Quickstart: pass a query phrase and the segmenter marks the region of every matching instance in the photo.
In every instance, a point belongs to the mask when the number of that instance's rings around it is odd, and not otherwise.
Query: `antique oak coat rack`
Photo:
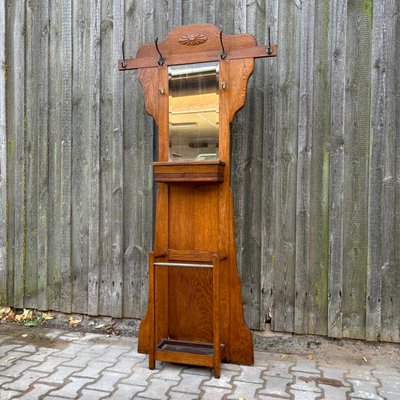
[[[144,89],[146,109],[154,118],[158,126],[158,161],[153,163],[154,182],[158,183],[154,251],[149,254],[149,297],[147,314],[140,324],[138,352],[149,353],[149,367],[153,369],[157,360],[213,367],[215,376],[219,378],[221,361],[251,365],[253,361],[252,336],[243,319],[241,286],[236,264],[233,222],[233,199],[230,187],[230,122],[237,111],[244,105],[248,80],[253,71],[255,58],[276,56],[276,45],[258,46],[254,37],[248,34],[226,35],[211,23],[174,28],[163,42],[141,46],[134,59],[119,60],[119,71],[138,69],[138,77]]]

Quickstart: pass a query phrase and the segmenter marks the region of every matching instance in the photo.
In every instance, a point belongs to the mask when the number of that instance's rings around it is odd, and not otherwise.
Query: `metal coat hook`
[[[125,37],[122,41],[122,56],[123,60],[121,64],[122,68],[126,68],[127,64],[125,61]]]
[[[221,28],[220,33],[220,42],[222,51],[220,57],[222,58],[220,59],[225,59],[227,56],[227,54],[224,48],[222,36],[223,31]]]
[[[270,56],[272,54],[271,39],[271,29],[269,24],[268,29],[268,45],[267,52]]]
[[[160,57],[159,56],[158,64],[161,66],[163,66],[165,62],[165,58],[162,55],[159,49],[158,44],[158,37],[156,37],[155,40],[155,46],[158,53]]]

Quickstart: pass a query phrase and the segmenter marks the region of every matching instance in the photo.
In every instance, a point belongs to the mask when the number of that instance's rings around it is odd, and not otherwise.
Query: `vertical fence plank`
[[[25,38],[26,44],[25,48],[26,66],[25,74],[26,86],[25,104],[26,112],[25,122],[26,138],[26,166],[25,175],[26,183],[25,187],[26,193],[26,228],[27,232],[26,243],[26,268],[24,286],[24,307],[31,308],[35,308],[37,304],[38,274],[38,193],[39,182],[38,179],[38,164],[39,160],[38,156],[39,104],[37,97],[40,91],[38,77],[41,65],[40,54],[40,10],[38,3],[26,2],[26,19]]]
[[[346,83],[345,110],[345,117],[344,170],[346,171],[344,183],[344,239],[343,320],[343,335],[347,337],[360,338],[365,338],[365,301],[367,268],[368,236],[367,218],[368,206],[367,188],[368,184],[368,169],[370,110],[370,70],[371,48],[372,14],[372,2],[368,1],[358,0],[347,3]]]
[[[6,84],[7,74],[6,51],[6,7],[5,0],[0,0],[0,306],[7,304],[7,284],[8,280],[7,271],[7,157],[6,112]]]
[[[73,73],[71,99],[72,111],[71,130],[71,163],[71,260],[72,309],[79,313],[87,313],[88,292],[89,216],[89,198],[90,190],[82,190],[82,188],[89,188],[89,176],[90,152],[88,151],[90,144],[89,122],[90,108],[90,94],[88,86],[91,73],[90,66],[90,9],[87,2],[74,1],[72,9],[72,67]]]
[[[13,101],[10,105],[10,111],[13,115],[10,125],[10,145],[14,151],[14,177],[13,196],[14,208],[12,218],[14,219],[13,230],[13,241],[12,246],[14,254],[13,263],[13,306],[23,308],[25,275],[26,253],[26,211],[25,172],[26,164],[25,141],[26,132],[25,129],[25,109],[24,105],[25,95],[25,10],[25,2],[21,0],[16,2],[12,5],[13,23],[10,44],[13,48],[10,78],[11,88],[14,94]]]
[[[101,62],[100,77],[100,106],[101,108],[100,119],[100,219],[99,223],[100,229],[100,271],[99,294],[99,315],[111,315],[110,305],[112,293],[108,284],[112,279],[111,272],[112,259],[111,252],[112,247],[111,238],[111,189],[112,165],[111,158],[112,146],[111,142],[113,129],[112,110],[113,105],[112,101],[113,97],[112,79],[114,66],[112,58],[113,52],[112,32],[113,30],[113,3],[110,1],[102,1],[101,14],[101,25],[100,58]]]
[[[119,72],[115,61],[121,56],[121,44],[124,37],[124,0],[114,0],[113,7],[113,43],[112,60],[114,61],[113,70],[113,105],[112,114],[113,118],[112,141],[112,173],[111,188],[112,192],[111,203],[111,213],[112,219],[111,223],[112,253],[112,278],[111,285],[112,295],[110,304],[111,308],[111,315],[117,317],[122,317],[123,269],[123,198],[124,194],[123,175],[123,134],[124,130],[123,117],[123,86],[124,78],[123,74]]]
[[[42,310],[48,310],[47,288],[48,286],[48,220],[49,198],[49,132],[48,128],[49,124],[49,88],[48,84],[49,80],[49,3],[47,0],[40,3],[41,8],[40,19],[40,53],[41,67],[38,72],[39,88],[39,116],[38,129],[37,133],[38,139],[38,187],[36,188],[38,192],[38,209],[37,213],[38,217],[38,266],[38,299],[36,307]]]
[[[383,216],[382,200],[384,179],[385,165],[384,157],[385,131],[386,85],[386,70],[381,67],[387,63],[385,23],[385,1],[375,5],[373,11],[374,15],[373,22],[374,29],[373,36],[371,72],[371,122],[369,183],[368,226],[368,262],[367,285],[366,320],[366,340],[377,340],[380,335],[381,326],[382,276],[384,237],[385,227],[382,220]]]
[[[124,284],[123,303],[124,315],[142,317],[141,301],[142,293],[143,282],[147,281],[146,260],[147,255],[144,250],[144,244],[141,240],[142,229],[147,229],[144,225],[144,215],[142,215],[143,189],[141,182],[147,171],[143,163],[144,154],[143,141],[151,141],[151,132],[145,130],[143,125],[144,103],[143,91],[137,79],[137,72],[127,71],[124,75],[124,222]],[[144,13],[144,2],[129,1],[126,5],[125,18],[125,50],[127,55],[134,54],[144,41],[144,23],[142,17]]]
[[[313,97],[312,110],[313,116],[310,185],[310,240],[309,249],[310,255],[309,286],[309,303],[307,311],[308,324],[307,333],[327,335],[328,294],[329,234],[328,199],[329,187],[329,153],[328,149],[330,113],[330,96],[328,63],[329,29],[329,2],[317,2],[315,11],[313,78]]]
[[[311,152],[313,136],[313,85],[314,71],[313,67],[314,57],[314,36],[315,6],[314,2],[305,2],[302,6],[301,14],[300,51],[299,66],[300,70],[299,87],[299,108],[297,162],[296,223],[296,245],[295,260],[296,264],[295,275],[295,299],[294,322],[294,331],[301,334],[307,332],[308,308],[311,298],[310,293],[314,277],[310,273],[310,203]]]
[[[62,128],[61,129],[61,169],[60,173],[61,189],[61,260],[60,264],[61,270],[61,310],[65,312],[71,312],[72,307],[71,244],[71,201],[72,145],[72,60],[72,0],[66,0],[62,2],[62,23],[61,27],[62,43],[61,55],[62,69],[62,90],[61,113]]]
[[[400,54],[400,6],[398,2],[384,1],[385,6],[383,16],[383,28],[386,36],[382,47],[388,52],[373,64],[376,69],[383,69],[386,76],[386,91],[384,113],[384,131],[382,151],[382,169],[381,217],[382,247],[381,252],[382,256],[381,271],[382,275],[381,326],[380,339],[386,341],[400,342],[400,297],[399,293],[400,281],[400,226],[400,143],[399,134],[400,124],[399,120],[400,104],[400,86],[399,82],[400,76],[398,61]]]
[[[330,140],[329,146],[330,156],[329,189],[329,252],[328,305],[328,335],[332,337],[342,337],[343,265],[343,227],[344,223],[343,214],[344,156],[344,106],[346,53],[345,49],[346,37],[346,0],[335,2],[330,2],[329,53],[329,72],[331,83]]]
[[[261,292],[262,299],[261,308],[261,324],[260,328],[264,328],[264,324],[271,321],[273,304],[273,285],[274,263],[274,236],[275,230],[274,221],[275,203],[274,205],[275,191],[274,181],[275,177],[274,170],[276,154],[275,153],[275,147],[277,132],[277,106],[276,102],[278,90],[277,83],[277,58],[272,58],[267,60],[263,63],[264,71],[264,111],[263,115],[264,123],[262,179],[261,200],[262,204],[261,213]],[[268,35],[267,27],[271,26],[271,42],[275,44],[277,40],[278,24],[278,0],[266,2],[266,17],[265,26],[264,43],[268,43]]]
[[[62,17],[62,11],[60,2],[49,1],[49,7],[49,59],[48,82],[49,93],[48,94],[49,112],[48,129],[49,133],[48,140],[49,151],[48,160],[49,176],[48,233],[48,262],[47,285],[47,298],[49,310],[61,310],[61,234],[62,230],[61,213],[61,160],[62,126],[61,110],[62,100],[62,65],[61,61],[62,49],[62,36],[60,33]]]
[[[88,272],[88,315],[98,315],[99,307],[100,253],[99,228],[100,196],[100,190],[99,186],[100,180],[100,162],[99,158],[100,152],[100,67],[101,13],[101,0],[91,0],[90,7],[90,79],[90,87],[89,92],[90,96],[89,117],[89,205]]]
[[[275,238],[274,295],[273,330],[293,332],[294,324],[295,289],[294,285],[295,267],[295,231],[296,185],[298,102],[298,68],[299,46],[298,34],[299,24],[298,20],[301,3],[289,2],[279,2],[279,16],[278,39],[279,46],[278,71],[278,87],[277,124],[276,157],[275,202],[276,207],[275,224],[276,231]]]

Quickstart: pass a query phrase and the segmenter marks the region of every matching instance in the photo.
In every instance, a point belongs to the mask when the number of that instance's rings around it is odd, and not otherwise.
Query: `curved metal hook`
[[[159,49],[158,44],[158,37],[156,37],[155,40],[155,46],[158,53],[160,57],[159,56],[158,64],[161,66],[163,66],[165,62],[165,58],[162,55]]]
[[[268,29],[268,45],[267,52],[270,56],[272,54],[271,41],[271,28],[269,24]]]
[[[227,53],[224,48],[222,36],[223,31],[221,28],[220,33],[220,42],[222,51],[220,57],[222,58],[220,59],[225,59],[227,57]]]

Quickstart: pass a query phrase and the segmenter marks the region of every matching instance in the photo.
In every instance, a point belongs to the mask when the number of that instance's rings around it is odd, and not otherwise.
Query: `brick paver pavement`
[[[222,364],[221,379],[214,379],[209,369],[157,362],[157,368],[151,371],[147,367],[147,356],[136,352],[137,340],[129,337],[107,337],[101,334],[83,333],[53,330],[47,334],[47,340],[38,341],[27,337],[0,335],[0,400],[19,398],[52,400],[73,399],[141,399],[145,400],[178,399],[186,400],[195,399],[215,400],[222,399],[270,399],[326,400],[375,399],[400,400],[400,367],[390,367],[382,365],[363,365],[347,363],[343,366],[309,359],[305,356],[285,356],[268,353],[256,353],[254,367]]]

